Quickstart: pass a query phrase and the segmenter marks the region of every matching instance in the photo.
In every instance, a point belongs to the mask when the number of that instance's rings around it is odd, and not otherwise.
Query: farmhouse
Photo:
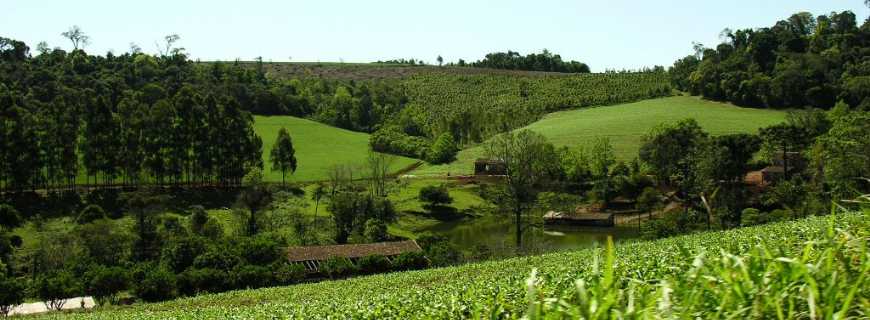
[[[421,247],[413,240],[405,241],[385,242],[362,244],[328,245],[318,246],[311,246],[289,247],[287,253],[288,261],[292,263],[296,263],[304,265],[307,271],[317,271],[321,263],[331,258],[337,257],[341,257],[349,259],[354,262],[360,258],[368,256],[377,255],[383,256],[392,262],[392,258],[401,254],[409,252],[422,252]]]
[[[507,172],[505,163],[501,160],[479,158],[475,161],[474,166],[474,174],[477,176],[498,176],[505,175]]]

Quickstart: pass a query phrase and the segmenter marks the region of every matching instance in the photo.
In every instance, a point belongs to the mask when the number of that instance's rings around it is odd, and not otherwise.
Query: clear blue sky
[[[421,58],[433,64],[438,53],[448,61],[480,59],[485,53],[510,49],[524,53],[546,48],[562,55],[563,59],[575,59],[588,63],[595,72],[608,68],[635,68],[654,65],[669,65],[677,58],[690,53],[692,40],[714,47],[721,29],[769,26],[795,12],[808,11],[815,15],[844,10],[855,11],[860,24],[869,14],[863,0],[765,0],[693,1],[674,0],[652,1],[562,1],[558,0],[498,1],[387,1],[369,0],[347,1],[186,1],[182,0],[114,1],[65,0],[61,1],[3,0],[0,12],[0,35],[26,41],[33,49],[40,40],[66,49],[72,46],[59,34],[73,24],[79,25],[92,39],[87,52],[103,54],[109,50],[119,53],[128,51],[130,42],[135,42],[147,52],[155,53],[155,42],[174,32],[181,36],[180,46],[185,47],[192,58],[206,60],[249,60],[261,55],[266,61],[329,61],[364,62],[404,57]]]

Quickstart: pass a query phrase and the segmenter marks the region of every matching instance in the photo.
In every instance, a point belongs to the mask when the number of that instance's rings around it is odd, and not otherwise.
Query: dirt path
[[[12,309],[10,315],[23,315],[47,312],[49,311],[43,302],[35,302],[33,303],[28,303],[22,304]],[[94,308],[95,304],[94,298],[88,297],[77,297],[68,299],[66,301],[61,309],[65,310],[78,309],[83,307],[86,309]]]
[[[625,215],[615,217],[615,225],[628,225],[640,219],[647,219],[651,215],[648,213],[637,213],[639,214]],[[670,202],[664,209],[657,211],[652,212],[651,216],[656,217],[664,213],[679,207],[681,205],[676,202]]]

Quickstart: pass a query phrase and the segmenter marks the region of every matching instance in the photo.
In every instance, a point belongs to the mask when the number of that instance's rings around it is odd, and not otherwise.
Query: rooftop
[[[408,252],[421,252],[422,250],[418,244],[414,240],[386,242],[363,244],[356,244],[334,245],[312,246],[291,247],[286,250],[289,262],[313,261],[311,260],[319,261],[326,260],[333,257],[358,258],[374,255],[391,256],[397,255]]]

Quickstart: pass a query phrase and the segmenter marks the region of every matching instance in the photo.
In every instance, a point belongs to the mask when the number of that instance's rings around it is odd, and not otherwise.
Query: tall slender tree
[[[286,172],[290,171],[292,175],[297,170],[297,161],[293,144],[292,139],[286,129],[282,127],[279,131],[275,142],[272,147],[270,154],[270,158],[272,170],[280,170],[282,173],[282,185],[286,185]]]

